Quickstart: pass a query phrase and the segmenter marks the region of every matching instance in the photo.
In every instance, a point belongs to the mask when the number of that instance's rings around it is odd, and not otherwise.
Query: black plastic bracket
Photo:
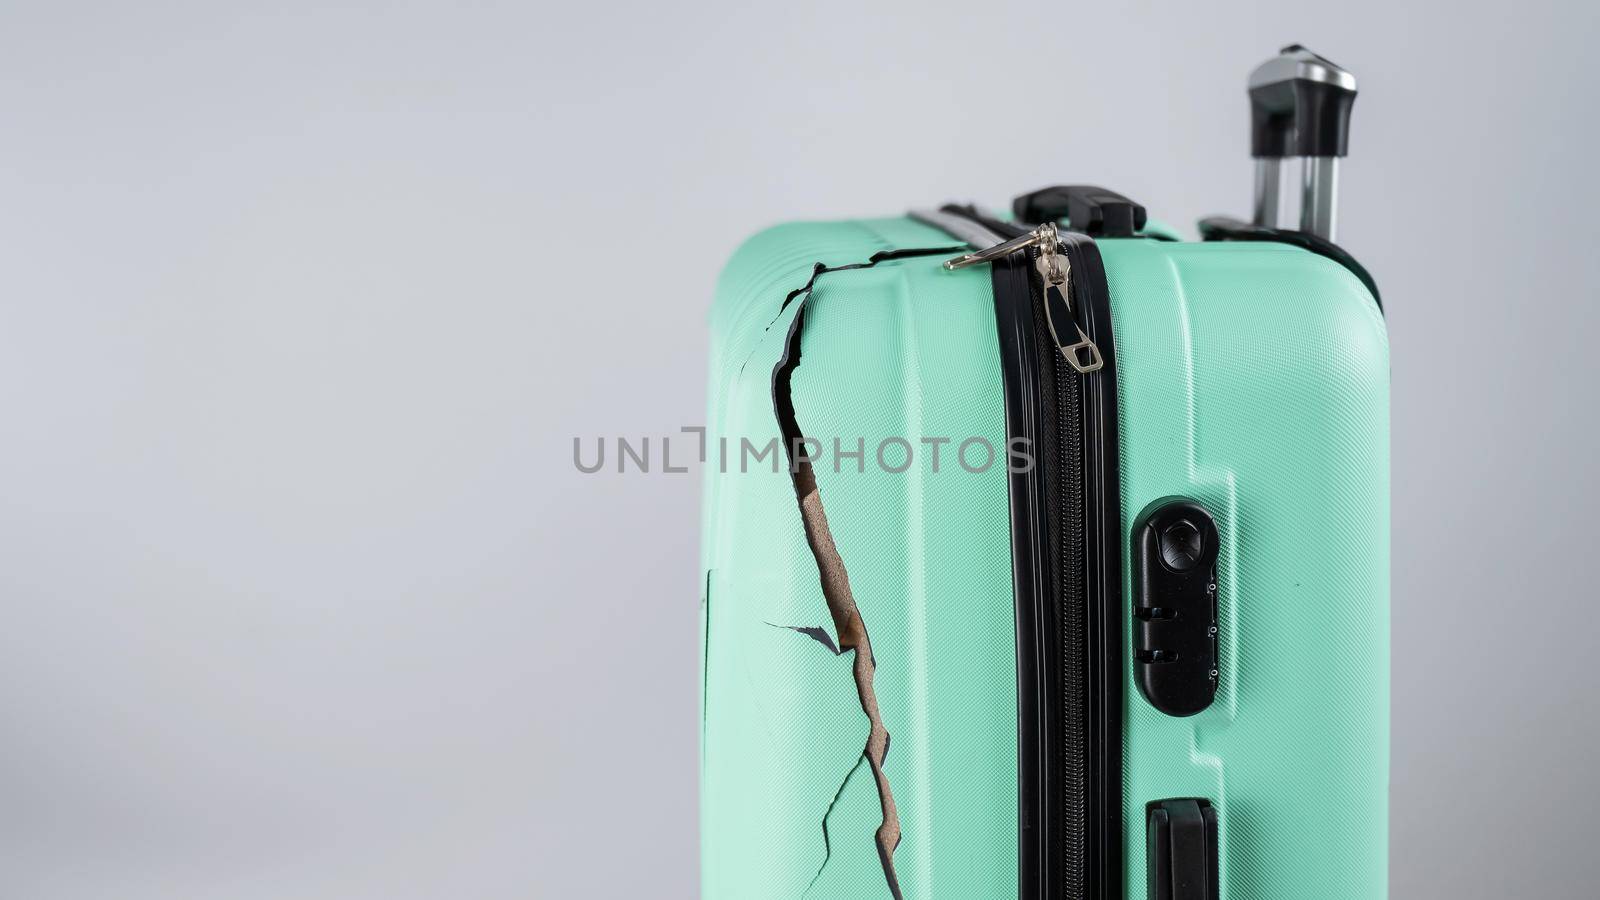
[[[1065,218],[1071,229],[1096,237],[1132,237],[1147,224],[1147,212],[1143,206],[1116,192],[1095,186],[1081,185],[1049,187],[1019,196],[1013,200],[1013,213],[1019,221],[1032,224],[1058,221]]]
[[[1252,156],[1259,158],[1304,157],[1343,157],[1348,155],[1349,125],[1351,110],[1357,93],[1354,78],[1334,63],[1300,45],[1289,45],[1251,75],[1249,91],[1252,114]]]
[[[1158,801],[1147,805],[1147,895],[1150,900],[1219,900],[1218,824],[1216,811],[1206,799],[1181,798]]]

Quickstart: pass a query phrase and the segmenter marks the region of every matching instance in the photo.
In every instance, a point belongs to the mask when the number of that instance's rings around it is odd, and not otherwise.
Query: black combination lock
[[[1137,518],[1133,532],[1134,607],[1133,650],[1137,679],[1142,693],[1157,709],[1172,716],[1190,716],[1212,704],[1219,681],[1217,581],[1218,531],[1212,517],[1200,503],[1184,498],[1166,498],[1149,505]]]

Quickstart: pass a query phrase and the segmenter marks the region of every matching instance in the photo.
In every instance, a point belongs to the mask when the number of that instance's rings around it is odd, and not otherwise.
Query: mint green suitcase
[[[1332,241],[1334,164],[1344,154],[1354,80],[1326,60],[1293,46],[1252,76],[1258,189],[1256,221],[1207,220],[1201,242],[1179,241],[1126,198],[1097,188],[1054,188],[1021,197],[1004,220],[968,205],[875,220],[779,225],[748,240],[723,273],[713,310],[704,517],[703,896],[720,900],[863,897],[1334,900],[1386,896],[1388,696],[1388,361],[1384,323],[1371,278]],[[1276,228],[1278,163],[1307,156],[1301,229]]]

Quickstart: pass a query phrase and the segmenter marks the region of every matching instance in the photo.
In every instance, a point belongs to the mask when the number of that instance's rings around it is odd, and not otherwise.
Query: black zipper
[[[1060,246],[1070,265],[1069,298],[1052,296],[1037,268],[1037,247],[991,262],[1005,391],[1008,441],[1027,440],[1037,464],[1030,471],[1012,474],[1010,485],[1019,690],[1019,897],[1043,900],[1121,900],[1121,754],[1120,509],[1117,474],[1116,370],[1105,272],[1095,242],[1085,235],[1063,231]],[[1081,373],[1056,349],[1064,325],[1074,325],[1100,350],[1101,368]],[[1006,239],[1025,236],[1031,229],[985,216],[972,208],[948,206],[942,212],[967,219]]]

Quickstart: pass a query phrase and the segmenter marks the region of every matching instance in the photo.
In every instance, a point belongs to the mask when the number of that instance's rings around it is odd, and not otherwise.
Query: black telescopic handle
[[[1348,153],[1349,121],[1357,90],[1354,76],[1325,58],[1299,45],[1291,45],[1253,71],[1249,80],[1249,93],[1252,110],[1252,155],[1257,158],[1310,157],[1345,157]]]

